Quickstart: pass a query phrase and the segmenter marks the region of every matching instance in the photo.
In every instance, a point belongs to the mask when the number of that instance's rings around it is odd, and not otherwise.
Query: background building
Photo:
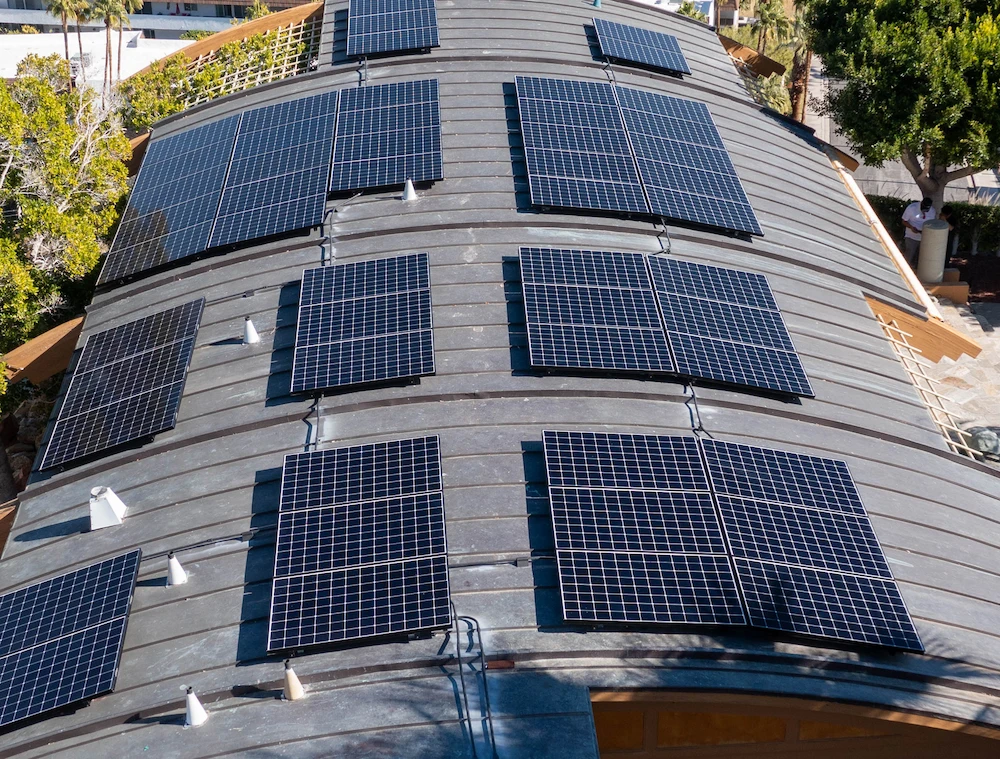
[[[152,440],[78,465],[37,471],[25,493],[0,565],[0,588],[10,590],[140,547],[143,552],[115,690],[82,708],[15,725],[3,737],[0,756],[262,756],[449,757],[541,757],[846,756],[965,757],[994,755],[1000,735],[1000,634],[996,471],[950,450],[872,311],[909,317],[911,333],[949,354],[960,341],[935,323],[878,241],[820,142],[752,102],[713,31],[694,21],[629,2],[478,0],[438,3],[439,46],[426,53],[343,62],[346,3],[328,3],[318,70],[194,108],[157,126],[151,144],[254,108],[321,93],[433,78],[439,80],[443,179],[418,187],[417,200],[401,201],[402,186],[329,198],[322,227],[187,261],[96,294],[81,338],[204,297],[205,303],[175,426]],[[701,437],[846,461],[926,652],[914,653],[742,627],[580,624],[564,622],[542,443],[545,430]],[[457,614],[451,631],[345,648],[298,650],[292,661],[309,697],[281,702],[283,657],[266,650],[282,470],[287,454],[426,436],[440,439],[451,597]],[[517,253],[522,246],[628,251],[766,275],[815,396],[793,399],[719,386],[690,386],[643,376],[549,374],[531,371]],[[764,233],[753,237],[611,214],[562,213],[531,205],[514,77],[536,76],[620,85],[706,104]],[[315,398],[289,394],[303,269],[427,252],[436,372],[414,383],[356,387]],[[675,35],[692,72],[683,78],[600,59],[587,33],[593,16]],[[88,494],[97,486],[112,487],[129,507],[123,526],[88,533]],[[183,730],[186,686],[202,697],[211,719],[198,729]],[[187,584],[166,586],[167,554],[173,550],[190,575]],[[262,337],[258,344],[241,344],[247,315]]]

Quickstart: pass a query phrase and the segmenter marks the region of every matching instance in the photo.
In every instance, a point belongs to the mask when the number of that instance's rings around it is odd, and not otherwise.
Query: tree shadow
[[[275,552],[276,531],[282,470],[280,466],[256,471],[251,508],[251,528],[255,530],[255,535],[249,540],[244,575],[244,588],[237,647],[237,667],[278,658],[267,653],[267,635]]]

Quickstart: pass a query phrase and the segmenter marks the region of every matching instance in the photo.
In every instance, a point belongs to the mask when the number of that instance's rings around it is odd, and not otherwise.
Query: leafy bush
[[[953,208],[958,232],[958,253],[972,255],[987,253],[1000,255],[1000,206],[985,205],[961,202],[948,203]],[[917,198],[905,199],[888,196],[869,195],[867,197],[883,224],[896,241],[902,241],[904,232],[901,217],[907,205]]]

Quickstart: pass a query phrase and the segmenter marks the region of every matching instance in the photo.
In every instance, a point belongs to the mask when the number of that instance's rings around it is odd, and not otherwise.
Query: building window
[[[192,12],[198,10],[198,3],[190,3],[184,2],[184,8],[185,12]]]
[[[216,12],[216,16],[222,18],[231,18],[233,14],[233,10],[231,5],[216,5],[215,8]]]
[[[153,15],[153,9],[152,2],[143,2],[142,9],[141,7],[140,13],[143,15]]]

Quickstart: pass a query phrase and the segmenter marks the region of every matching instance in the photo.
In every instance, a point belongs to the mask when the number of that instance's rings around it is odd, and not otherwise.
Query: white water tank
[[[918,279],[923,283],[934,284],[942,281],[946,255],[949,231],[949,226],[946,221],[939,219],[925,221],[922,230],[917,272]]]

